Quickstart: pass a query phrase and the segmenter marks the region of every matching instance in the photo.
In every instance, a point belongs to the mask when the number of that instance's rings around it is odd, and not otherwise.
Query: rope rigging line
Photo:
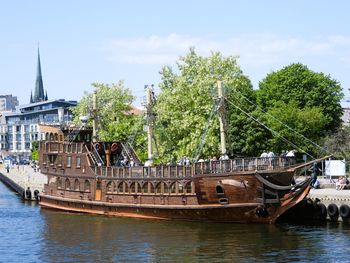
[[[321,150],[329,154],[334,154],[330,152],[330,151],[314,142],[305,136],[284,123],[274,116],[270,114],[265,110],[261,107],[255,103],[251,101],[246,97],[242,94],[240,94],[243,98],[244,99],[252,105],[257,107],[259,109],[264,113],[272,118],[285,127],[304,139]],[[238,99],[240,98],[235,97]]]
[[[194,156],[194,162],[197,162],[204,145],[207,134],[209,130],[209,126],[211,123],[213,119],[214,114],[217,110],[218,106],[218,104],[216,101],[213,105],[213,106],[209,115],[209,117],[201,137],[200,140],[198,147],[196,149]]]
[[[280,139],[294,147],[300,151],[305,153],[307,155],[313,159],[316,159],[312,155],[308,153],[298,146],[282,136],[282,135],[275,131],[270,128],[262,122],[259,120],[253,117],[252,115],[245,111],[241,108],[225,98],[226,101],[238,109],[256,122],[258,123],[265,128],[271,132],[279,137]]]

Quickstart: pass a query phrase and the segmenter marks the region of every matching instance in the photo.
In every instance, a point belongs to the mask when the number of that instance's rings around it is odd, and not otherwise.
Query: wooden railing
[[[173,166],[164,166],[162,165],[150,167],[139,166],[131,167],[120,167],[112,166],[108,167],[104,166],[94,166],[96,176],[103,176],[121,178],[177,178],[192,177],[197,175],[210,174],[222,174],[236,172],[249,171],[275,170],[289,167],[295,163],[293,158],[244,158],[240,159],[201,162],[186,166],[179,165]]]
[[[70,143],[54,142],[41,142],[40,146],[40,150],[49,153],[87,153],[88,163],[94,169],[96,176],[103,176],[121,178],[179,178],[192,177],[197,175],[210,174],[221,174],[248,171],[276,170],[289,167],[295,164],[295,158],[281,158],[277,157],[273,158],[240,158],[227,160],[209,161],[198,162],[190,165],[160,165],[151,167],[137,166],[130,167],[104,166],[96,165],[97,161],[94,157],[92,151],[94,149],[89,149],[89,145],[85,145],[82,143]]]

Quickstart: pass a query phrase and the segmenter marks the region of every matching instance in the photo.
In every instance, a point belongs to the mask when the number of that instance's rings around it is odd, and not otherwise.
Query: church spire
[[[30,103],[33,103],[33,99],[32,92],[31,90]]]
[[[38,50],[38,54],[37,71],[35,87],[34,96],[32,101],[34,102],[32,103],[43,101],[45,100],[44,88],[43,87],[42,74],[41,69],[40,56],[39,47]]]

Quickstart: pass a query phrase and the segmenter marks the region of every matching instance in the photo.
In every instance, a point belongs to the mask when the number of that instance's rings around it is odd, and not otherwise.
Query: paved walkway
[[[40,194],[42,192],[44,188],[44,184],[47,183],[47,177],[39,172],[34,172],[34,169],[29,165],[21,165],[17,168],[16,164],[7,174],[4,164],[0,165],[0,173],[7,177],[24,189],[30,188],[33,194],[34,190],[39,190]]]

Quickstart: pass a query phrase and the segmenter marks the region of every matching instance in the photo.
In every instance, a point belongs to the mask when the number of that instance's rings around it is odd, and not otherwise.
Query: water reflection
[[[44,232],[46,243],[43,253],[44,257],[51,261],[82,262],[115,262],[119,261],[127,262],[228,262],[243,261],[247,262],[258,261],[282,262],[299,261],[318,261],[319,257],[342,260],[342,253],[337,249],[339,241],[344,245],[350,245],[348,237],[349,227],[340,225],[312,226],[268,225],[209,224],[173,221],[152,221],[123,218],[113,218],[87,215],[67,214],[42,209],[42,214],[46,223]],[[330,248],[335,253],[335,257],[329,255]]]
[[[216,224],[170,221],[155,221],[64,213],[56,211],[41,209],[32,203],[24,203],[19,198],[0,183],[0,262],[15,262],[19,260],[26,262],[301,262],[348,262],[349,257],[347,252],[350,245],[350,228],[348,224],[302,225],[257,225],[235,224]]]

